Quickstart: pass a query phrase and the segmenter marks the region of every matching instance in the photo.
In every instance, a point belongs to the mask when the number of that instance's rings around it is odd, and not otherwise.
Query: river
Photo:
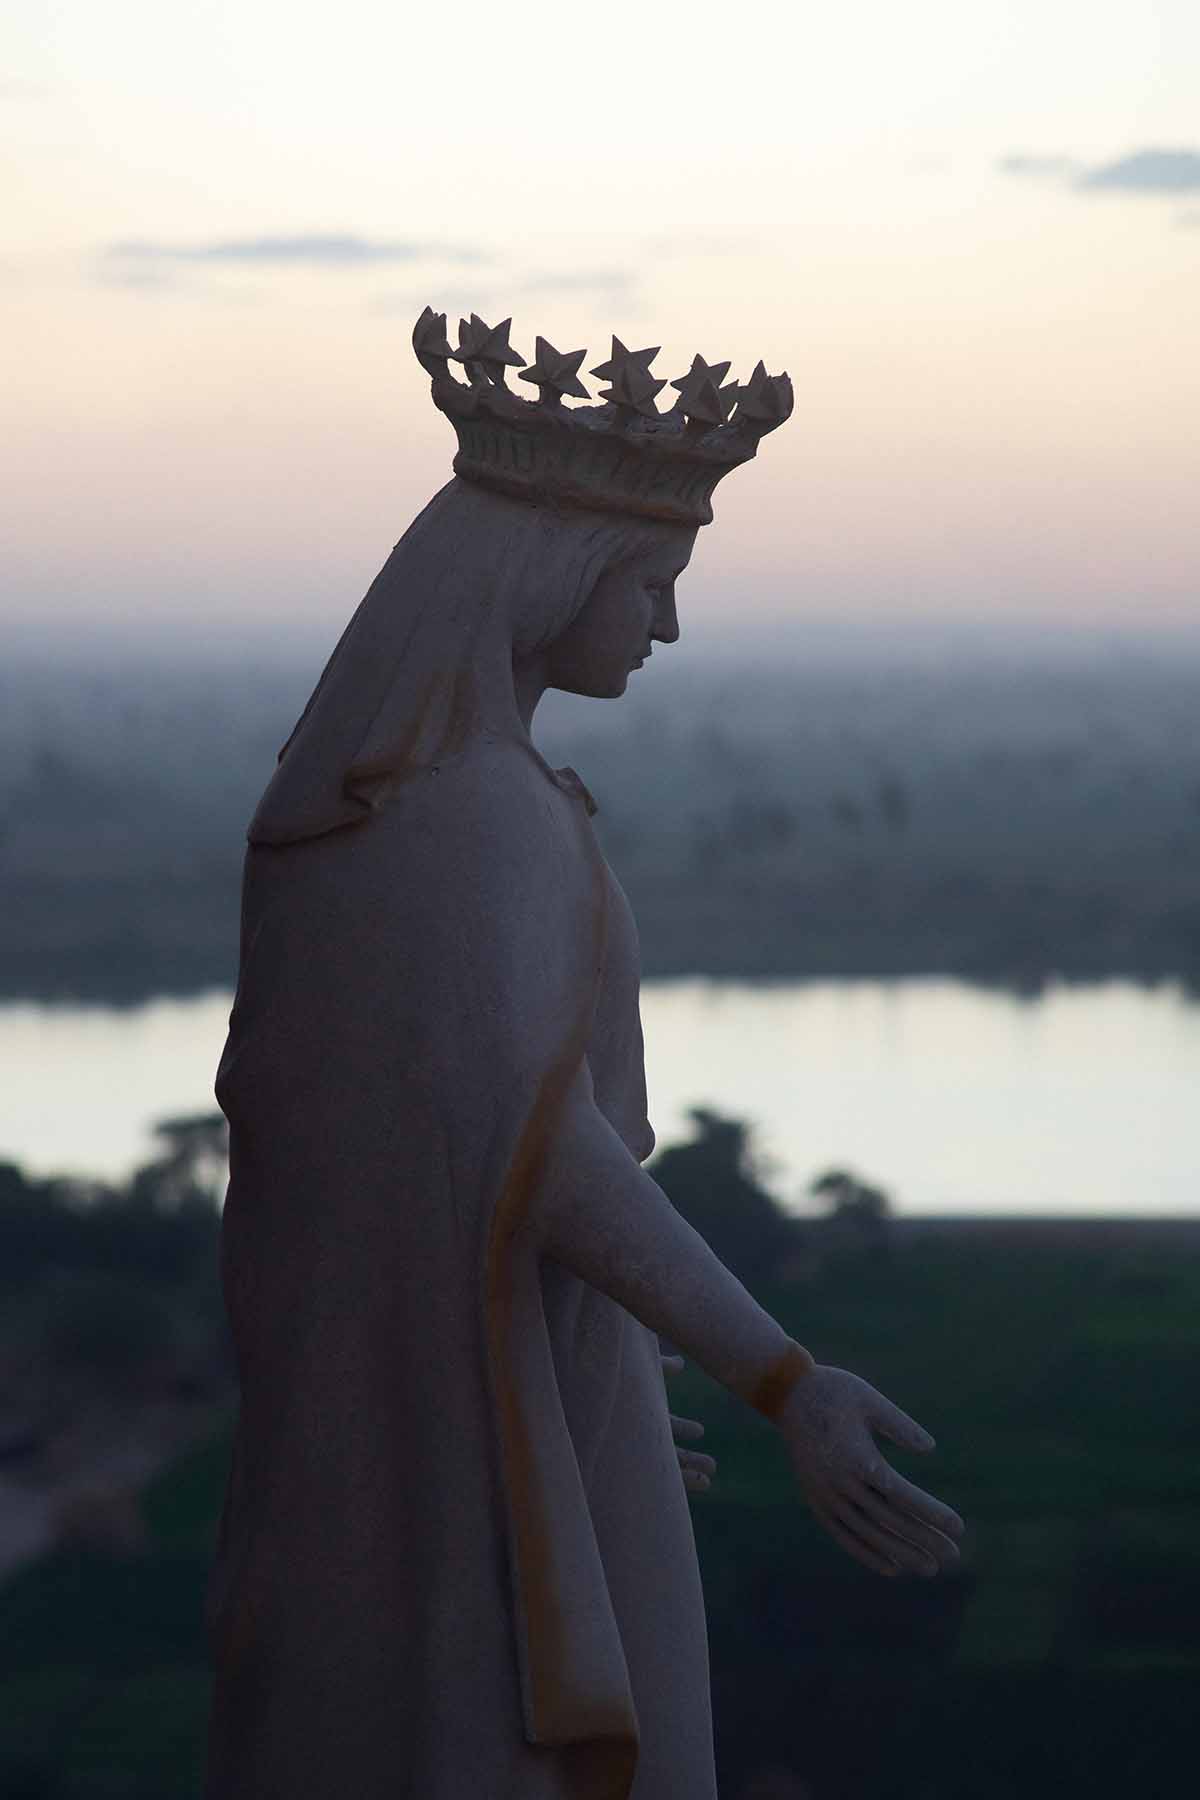
[[[767,1185],[789,1206],[803,1207],[808,1181],[835,1165],[885,1188],[900,1213],[1180,1216],[1198,1208],[1197,1125],[1200,1118],[1200,1006],[1171,985],[1148,988],[1122,982],[1049,989],[1034,999],[941,979],[787,982],[768,985],[691,979],[645,983],[642,999],[651,1118],[662,1146],[690,1135],[687,1108],[701,1105],[751,1122]],[[211,1082],[227,1026],[230,994],[217,992],[126,1009],[0,1004],[0,1158],[19,1162],[34,1174],[73,1173],[119,1179],[151,1152],[153,1120],[212,1108]]]

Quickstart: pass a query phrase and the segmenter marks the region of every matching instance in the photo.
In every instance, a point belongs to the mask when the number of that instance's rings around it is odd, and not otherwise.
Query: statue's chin
[[[579,677],[568,683],[554,684],[563,692],[594,698],[614,698],[622,696],[626,690],[629,675],[624,672],[617,672],[606,676]]]

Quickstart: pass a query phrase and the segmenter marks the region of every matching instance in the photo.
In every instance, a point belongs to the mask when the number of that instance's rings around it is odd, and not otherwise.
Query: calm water
[[[887,1187],[904,1212],[1179,1214],[1198,1210],[1197,1122],[1200,1117],[1200,1007],[1172,987],[1145,989],[1124,983],[1054,989],[1032,1001],[941,980],[787,983],[769,987],[689,980],[645,985],[643,1005],[651,1115],[661,1146],[690,1134],[686,1108],[701,1104],[753,1122],[769,1185],[786,1203],[801,1202],[806,1182],[833,1164]],[[78,1172],[118,1178],[147,1155],[153,1119],[212,1108],[211,1082],[227,1026],[230,995],[215,993],[184,1001],[161,1000],[135,1010],[0,1005],[0,1159],[18,1160],[35,1173]]]

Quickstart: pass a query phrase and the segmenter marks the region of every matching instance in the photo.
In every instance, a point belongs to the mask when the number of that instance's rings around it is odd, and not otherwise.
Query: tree
[[[849,1171],[835,1168],[825,1172],[810,1183],[809,1191],[815,1198],[828,1202],[829,1210],[822,1225],[826,1251],[834,1253],[885,1255],[891,1252],[890,1222],[891,1202],[885,1191],[862,1181]]]
[[[223,1114],[217,1112],[163,1119],[154,1126],[154,1135],[166,1145],[165,1154],[137,1170],[130,1186],[130,1198],[135,1203],[148,1199],[161,1210],[174,1211],[191,1204],[219,1207],[228,1174],[228,1126]]]
[[[759,1172],[749,1148],[750,1126],[705,1108],[693,1108],[688,1111],[698,1133],[691,1143],[669,1146],[655,1157],[650,1170],[671,1201],[736,1275],[749,1286],[778,1278],[780,1265],[794,1249],[798,1228],[756,1178]]]

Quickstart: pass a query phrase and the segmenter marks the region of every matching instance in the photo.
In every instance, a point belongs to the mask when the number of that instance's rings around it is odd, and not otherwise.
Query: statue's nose
[[[669,594],[661,595],[655,613],[651,634],[652,638],[664,642],[675,642],[680,634],[674,595],[672,590]]]

